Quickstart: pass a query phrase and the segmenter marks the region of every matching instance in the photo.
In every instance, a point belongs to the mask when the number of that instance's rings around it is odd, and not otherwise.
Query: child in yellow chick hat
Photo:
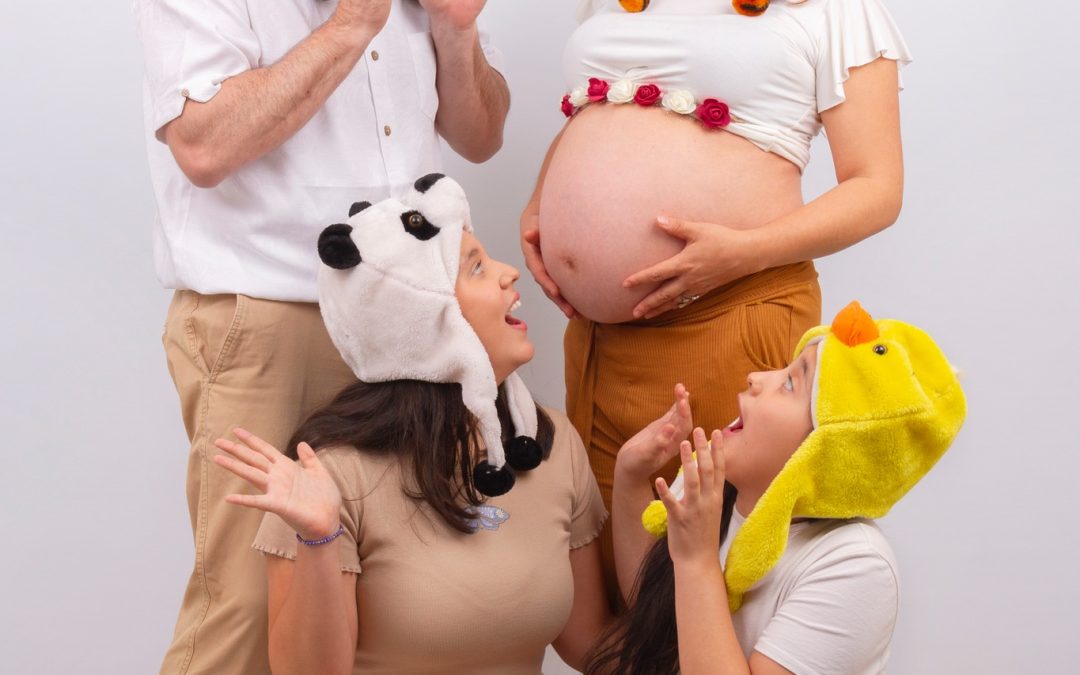
[[[854,302],[829,325],[809,330],[799,343],[794,361],[784,370],[749,374],[747,390],[739,395],[740,418],[707,441],[703,429],[693,429],[693,443],[684,440],[691,426],[688,393],[679,385],[673,408],[622,447],[616,469],[613,522],[618,579],[631,609],[596,645],[585,673],[884,673],[899,603],[899,581],[892,549],[872,519],[882,516],[935,464],[952,442],[966,415],[965,400],[954,370],[932,339],[919,329],[897,321],[875,320]],[[678,451],[684,468],[670,488],[662,478],[655,482],[660,498],[639,514],[652,497],[647,477]]]

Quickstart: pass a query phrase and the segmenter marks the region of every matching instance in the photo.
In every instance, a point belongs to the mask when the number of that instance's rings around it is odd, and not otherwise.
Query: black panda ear
[[[350,236],[353,229],[349,224],[333,224],[323,230],[318,239],[318,248],[320,259],[328,266],[332,268],[342,270],[354,267],[362,262],[361,256]]]
[[[425,193],[439,180],[445,177],[445,175],[440,173],[431,173],[416,180],[413,187],[421,194]]]
[[[350,218],[360,212],[371,206],[371,202],[366,201],[355,202],[350,208],[349,213]]]

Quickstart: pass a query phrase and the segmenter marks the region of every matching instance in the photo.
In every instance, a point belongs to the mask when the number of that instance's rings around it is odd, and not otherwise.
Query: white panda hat
[[[472,231],[468,202],[461,186],[439,173],[421,177],[401,200],[391,198],[377,203],[360,202],[352,206],[348,223],[328,226],[319,236],[318,247],[321,262],[318,278],[319,303],[324,322],[335,345],[360,381],[372,383],[407,379],[438,383],[460,383],[465,406],[477,418],[488,459],[477,464],[472,478],[477,489],[487,497],[508,493],[515,481],[514,472],[538,467],[544,453],[535,439],[537,431],[537,406],[521,378],[514,372],[505,381],[507,400],[516,437],[503,449],[501,424],[495,406],[498,390],[492,365],[483,345],[463,315],[455,293],[463,231]]]

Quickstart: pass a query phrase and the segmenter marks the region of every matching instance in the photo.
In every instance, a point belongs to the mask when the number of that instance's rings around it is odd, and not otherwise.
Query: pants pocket
[[[789,351],[793,308],[790,304],[774,301],[766,301],[744,305],[740,309],[740,333],[745,354],[755,369],[765,371],[783,368],[790,362],[792,355]]]
[[[236,350],[244,320],[247,298],[241,295],[199,295],[197,304],[185,321],[185,329],[188,339],[190,356],[208,378],[212,380],[226,367],[230,357]]]

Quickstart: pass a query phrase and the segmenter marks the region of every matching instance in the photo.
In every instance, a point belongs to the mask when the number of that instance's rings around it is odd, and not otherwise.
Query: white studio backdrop
[[[1080,550],[1073,515],[1080,451],[1076,435],[1080,380],[1076,345],[1080,331],[1080,173],[1074,164],[1080,148],[1074,113],[1080,103],[1074,33],[1080,14],[1074,3],[1032,5],[999,0],[935,4],[886,0],[915,54],[902,98],[907,177],[905,208],[898,223],[880,236],[820,262],[825,318],[856,297],[874,314],[905,319],[929,330],[963,370],[970,410],[967,426],[943,461],[882,523],[900,558],[903,593],[890,673],[1072,673]],[[187,446],[159,340],[169,293],[158,286],[151,266],[150,231],[155,209],[146,167],[141,112],[141,60],[128,3],[60,2],[5,4],[0,9],[0,226],[0,305],[3,309],[0,417],[5,444],[0,501],[0,672],[16,674],[105,673],[116,675],[155,673],[170,634],[193,553],[183,487]],[[573,24],[574,1],[489,0],[486,23],[506,57],[513,104],[502,153],[482,167],[449,156],[447,170],[469,190],[480,235],[493,254],[524,269],[516,240],[518,213],[530,193],[543,153],[561,124],[559,55]],[[562,407],[561,316],[526,277],[519,285],[538,356],[523,372],[542,402]],[[820,138],[804,184],[809,199],[833,183],[826,142]],[[556,658],[548,658],[548,673],[566,672]]]

